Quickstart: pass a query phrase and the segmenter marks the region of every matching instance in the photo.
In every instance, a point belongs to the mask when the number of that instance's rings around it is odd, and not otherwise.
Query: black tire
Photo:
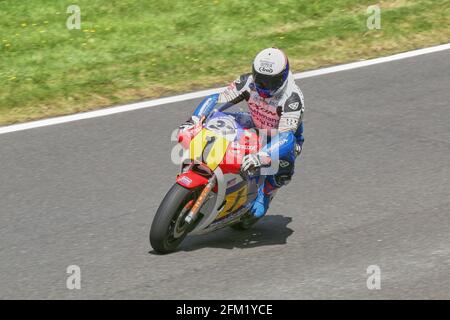
[[[165,196],[158,209],[152,223],[149,237],[150,239],[150,244],[157,253],[164,254],[174,252],[189,232],[191,226],[184,222],[184,218],[187,214],[185,207],[191,200],[195,201],[199,194],[199,189],[187,189],[175,183]],[[179,217],[181,213],[184,217]],[[176,230],[178,234],[174,234]]]
[[[238,231],[244,231],[249,229],[260,219],[252,216],[248,216],[246,215],[250,213],[246,213],[244,218],[239,222],[231,225],[230,228],[231,228]]]

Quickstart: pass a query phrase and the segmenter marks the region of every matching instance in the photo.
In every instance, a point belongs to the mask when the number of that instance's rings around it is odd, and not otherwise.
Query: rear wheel
[[[183,187],[178,184],[174,184],[164,198],[157,211],[152,223],[150,234],[150,244],[156,252],[163,254],[169,253],[175,251],[180,244],[191,229],[191,225],[186,223],[185,219],[196,200],[199,194],[199,189],[188,189]]]
[[[233,224],[230,227],[235,230],[242,231],[250,229],[259,219],[260,218],[254,217],[250,212],[246,212],[248,213],[245,213],[240,221],[240,222]]]

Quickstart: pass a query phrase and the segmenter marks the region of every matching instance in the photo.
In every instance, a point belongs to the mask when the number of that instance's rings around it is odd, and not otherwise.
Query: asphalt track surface
[[[311,299],[450,298],[450,50],[372,66],[305,79],[300,82],[306,100],[304,152],[297,162],[297,171],[293,181],[278,194],[265,218],[246,233],[225,229],[208,235],[188,237],[177,253],[161,256],[152,253],[148,240],[149,227],[158,205],[173,182],[178,169],[170,160],[172,130],[188,116],[200,99],[92,119],[0,135],[0,298],[125,299],[131,298],[208,299],[256,298],[263,299]],[[81,269],[81,290],[66,289],[66,267],[77,264]],[[369,265],[378,265],[381,271],[381,290],[368,290],[366,284]]]

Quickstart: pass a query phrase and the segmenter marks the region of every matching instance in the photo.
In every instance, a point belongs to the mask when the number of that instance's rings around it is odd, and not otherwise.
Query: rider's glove
[[[179,130],[182,131],[184,131],[190,129],[194,127],[200,122],[200,118],[199,118],[196,116],[192,116],[190,119],[181,125],[179,126]]]
[[[249,154],[244,156],[241,167],[241,170],[245,172],[249,170],[250,169],[254,169],[262,167],[267,167],[271,165],[271,160],[269,156],[267,154],[263,153],[252,153],[254,154]]]

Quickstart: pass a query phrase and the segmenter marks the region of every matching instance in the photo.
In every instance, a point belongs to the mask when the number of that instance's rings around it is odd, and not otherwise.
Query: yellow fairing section
[[[221,211],[216,218],[217,219],[223,218],[224,217],[240,208],[240,207],[246,203],[247,203],[247,196],[248,192],[246,183],[243,187],[227,195],[225,199],[226,203],[224,207]]]
[[[229,141],[219,134],[212,131],[206,129],[202,129],[192,140],[190,143],[190,158],[197,161],[204,162],[211,170],[215,170],[222,161],[224,157],[229,144]],[[209,151],[206,153],[203,152],[208,143],[207,137],[215,139],[211,142],[209,142]]]

